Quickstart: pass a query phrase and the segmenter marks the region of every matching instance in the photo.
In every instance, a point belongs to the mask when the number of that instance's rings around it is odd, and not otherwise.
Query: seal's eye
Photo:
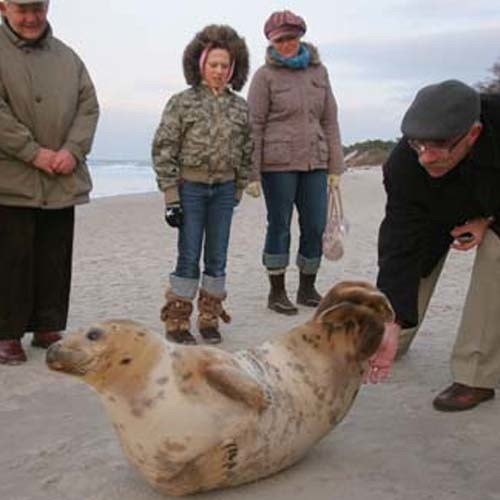
[[[103,331],[99,329],[92,329],[88,331],[86,336],[88,340],[95,341],[101,338],[103,334]]]

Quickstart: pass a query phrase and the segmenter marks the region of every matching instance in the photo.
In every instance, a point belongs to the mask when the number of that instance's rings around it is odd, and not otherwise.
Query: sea
[[[132,194],[154,192],[158,191],[155,178],[155,174],[150,161],[146,160],[98,160],[88,159],[87,163],[90,169],[94,186],[91,194],[91,198],[97,198],[128,194]],[[381,170],[379,166],[366,166],[364,167],[351,168],[343,175],[363,175],[362,172],[368,171],[379,176]]]
[[[150,161],[144,160],[102,160],[88,159],[87,162],[91,172],[93,184],[93,189],[91,193],[91,198],[97,198],[128,194],[144,193],[157,191],[157,187],[155,179],[155,175]]]

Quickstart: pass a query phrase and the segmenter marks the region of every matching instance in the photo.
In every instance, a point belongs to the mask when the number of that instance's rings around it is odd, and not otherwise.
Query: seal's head
[[[338,350],[340,342],[339,332],[343,333],[344,349],[347,357],[362,361],[367,359],[376,352],[382,339],[384,331],[384,324],[394,320],[394,312],[386,296],[371,284],[360,281],[345,281],[336,285],[324,296],[317,309],[313,320],[321,325],[326,330],[328,341],[331,347]]]
[[[141,368],[146,362],[152,362],[158,351],[157,343],[161,341],[144,327],[136,322],[125,320],[108,320],[85,329],[82,329],[68,335],[60,341],[52,345],[47,351],[46,362],[50,369],[83,378],[86,382],[97,387],[104,385],[117,377],[123,378],[124,372],[130,373]]]

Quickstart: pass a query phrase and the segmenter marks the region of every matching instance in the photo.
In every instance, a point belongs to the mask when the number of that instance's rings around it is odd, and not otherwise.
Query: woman
[[[209,343],[221,342],[218,319],[231,320],[221,305],[226,296],[225,275],[228,243],[234,206],[238,203],[246,185],[251,162],[251,143],[246,101],[233,92],[242,89],[248,74],[248,51],[244,40],[229,26],[209,25],[198,33],[185,49],[183,57],[184,76],[190,87],[169,99],[153,142],[153,162],[159,188],[164,193],[166,206],[165,219],[170,226],[179,228],[177,265],[170,277],[170,286],[166,293],[166,303],[162,310],[162,319],[166,324],[167,337],[179,343],[192,344],[197,343],[190,331],[190,316],[193,309],[192,302],[198,290],[200,279],[200,258],[202,245],[204,241],[204,268],[198,300],[198,328],[203,339]]]
[[[344,169],[342,149],[337,116],[337,107],[330,85],[326,68],[321,64],[317,50],[313,45],[300,41],[307,29],[304,20],[290,11],[273,12],[265,23],[264,32],[270,43],[266,55],[266,63],[254,74],[249,91],[248,100],[254,145],[252,181],[247,188],[247,194],[259,197],[261,181],[267,208],[267,231],[262,262],[267,269],[271,286],[267,306],[276,312],[290,315],[298,312],[296,307],[288,298],[285,288],[285,272],[289,262],[290,228],[293,206],[297,207],[299,217],[300,241],[296,263],[300,272],[300,281],[296,303],[315,308],[322,298],[314,287],[322,253],[322,236],[326,221],[327,197],[327,183],[335,185]]]

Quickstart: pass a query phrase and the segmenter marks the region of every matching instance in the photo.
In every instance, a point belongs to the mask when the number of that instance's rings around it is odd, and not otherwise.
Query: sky
[[[250,53],[250,76],[263,63],[267,42],[262,32],[265,19],[275,10],[289,9],[305,18],[308,28],[304,40],[316,45],[329,74],[339,109],[339,120],[343,143],[347,145],[367,139],[394,139],[398,137],[401,117],[421,86],[455,77],[471,85],[491,77],[490,68],[500,57],[500,2],[495,0],[303,0],[286,2],[269,0],[220,0],[213,2],[198,0],[51,0],[49,18],[55,35],[73,47],[83,59],[94,81],[101,107],[101,116],[91,157],[97,159],[149,159],[151,141],[168,97],[186,88],[181,63],[183,50],[195,34],[209,23],[229,24],[245,37]],[[248,81],[241,94],[246,97]]]

